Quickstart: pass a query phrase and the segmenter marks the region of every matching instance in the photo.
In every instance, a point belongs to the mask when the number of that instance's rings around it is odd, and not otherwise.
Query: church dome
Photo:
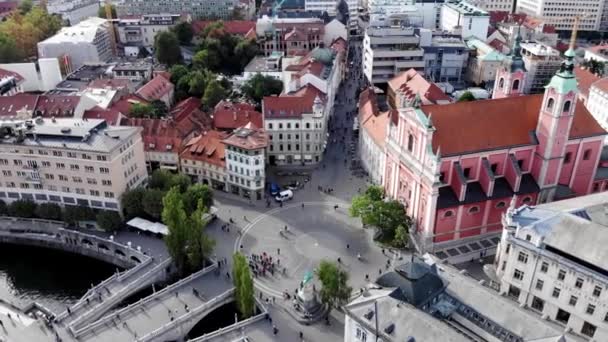
[[[333,62],[334,56],[334,52],[332,49],[320,47],[316,47],[312,52],[311,57],[315,60],[320,62],[326,65],[331,65]]]

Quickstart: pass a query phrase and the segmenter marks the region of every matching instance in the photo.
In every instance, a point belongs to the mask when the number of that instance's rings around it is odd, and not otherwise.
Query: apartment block
[[[167,31],[182,20],[182,15],[178,14],[145,14],[138,18],[121,18],[113,21],[116,32],[117,39],[119,43],[127,46],[150,47],[154,46],[154,37],[160,32]]]
[[[140,15],[160,13],[187,13],[195,19],[230,19],[234,13],[234,10],[239,1],[237,0],[216,0],[212,1],[206,0],[183,0],[177,1],[155,0],[125,0],[116,4],[118,16],[136,15]]]
[[[442,8],[441,15],[441,29],[448,32],[461,35],[463,39],[468,38],[472,36],[482,40],[487,39],[490,16],[489,13],[467,1],[459,0],[447,0]]]
[[[602,15],[606,4],[606,0],[564,0],[558,1],[536,0],[517,0],[517,11],[543,19],[547,24],[554,25],[557,30],[566,31],[571,31],[575,21],[575,17],[584,13],[586,15],[581,20],[578,26],[578,31],[596,31],[600,29],[602,22]]]
[[[61,16],[64,21],[71,25],[75,25],[82,21],[87,19],[90,17],[97,17],[100,4],[99,0],[49,0],[46,4],[47,11],[51,14],[57,14]]]
[[[21,199],[39,202],[51,202],[63,205],[77,205],[110,210],[120,210],[120,198],[123,192],[144,182],[147,176],[141,134],[141,128],[108,126],[103,119],[47,119],[39,117],[31,120],[0,120],[1,143],[0,148],[0,199],[7,202]]]

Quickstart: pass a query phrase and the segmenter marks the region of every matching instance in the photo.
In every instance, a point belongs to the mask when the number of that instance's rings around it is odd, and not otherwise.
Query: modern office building
[[[551,78],[559,68],[561,63],[561,56],[559,51],[545,44],[534,42],[523,42],[521,45],[521,52],[527,73],[527,79],[524,86],[524,93],[530,94],[541,93],[544,91],[544,87],[548,84]]]
[[[447,0],[444,4],[441,11],[441,30],[460,35],[464,39],[471,37],[475,37],[481,40],[486,40],[488,33],[489,23],[490,17],[489,13],[467,1],[461,0]]]
[[[518,11],[538,18],[542,18],[547,24],[554,25],[557,30],[562,31],[572,31],[575,17],[584,13],[586,15],[581,20],[578,26],[578,31],[596,31],[600,29],[602,22],[602,15],[606,4],[606,0],[566,0],[558,1],[536,0],[518,0],[516,5]]]
[[[441,22],[441,10],[445,1],[446,0],[416,0],[414,5],[420,13],[422,18],[422,22],[421,27],[434,30],[440,28]]]
[[[48,13],[60,15],[64,21],[70,25],[75,25],[82,21],[87,19],[90,17],[96,17],[101,3],[97,0],[47,0],[46,5]]]
[[[184,17],[180,14],[145,14],[137,18],[127,17],[113,20],[113,22],[118,43],[127,46],[150,47],[154,46],[154,37],[160,32],[167,31],[181,21]]]
[[[514,6],[517,0],[468,0],[468,2],[486,11],[502,11],[511,12],[515,9]]]
[[[608,220],[606,215],[608,199],[608,193],[604,192],[582,197],[534,206],[510,207],[503,219],[503,232],[494,263],[501,293],[536,312],[548,321],[554,322],[577,334],[594,341],[603,341],[608,340],[608,260],[605,247],[608,240]],[[602,191],[606,188],[598,188],[593,191]]]
[[[120,210],[120,197],[123,192],[144,182],[147,176],[141,134],[141,128],[108,126],[103,119],[61,119],[37,117],[29,120],[8,120],[0,121],[1,140],[0,149],[0,199],[9,202],[21,199],[39,202],[51,202],[63,205],[78,205],[110,210]]]
[[[469,48],[460,37],[431,31],[427,29],[421,29],[418,31],[421,38],[420,45],[424,52],[424,60],[425,64],[424,73],[425,77],[433,82],[447,82],[455,87],[462,88],[464,84],[467,66],[469,61]]]
[[[216,0],[212,1],[206,0],[184,0],[176,1],[154,0],[124,0],[117,3],[117,13],[119,17],[131,15],[139,15],[165,13],[186,13],[192,16],[193,19],[231,19],[234,13],[234,10],[239,1],[237,0]]]
[[[70,66],[69,70],[75,70],[87,63],[106,63],[112,56],[111,38],[109,31],[109,21],[96,17],[92,17],[73,26],[68,27],[64,27],[55,35],[45,40],[38,43],[38,52],[39,58],[62,58],[67,59]]]

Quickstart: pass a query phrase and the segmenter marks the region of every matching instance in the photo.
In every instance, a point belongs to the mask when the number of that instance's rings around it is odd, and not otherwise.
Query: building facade
[[[225,145],[221,142],[228,134],[213,130],[208,130],[186,142],[184,148],[180,154],[180,172],[189,175],[194,182],[208,185],[214,189],[223,191],[227,191],[226,185],[227,179],[225,153]]]
[[[358,115],[359,129],[358,151],[362,166],[369,173],[371,180],[374,184],[383,184],[385,161],[386,156],[385,152],[386,130],[388,123],[389,113],[380,111],[378,107],[376,95],[373,88],[368,88],[361,93],[359,97],[359,111]]]
[[[441,14],[441,30],[460,35],[464,39],[471,37],[475,37],[482,40],[487,39],[490,16],[488,12],[464,0],[447,0],[442,7]]]
[[[608,107],[608,78],[604,78],[592,84],[589,91],[589,95],[587,100],[585,104],[587,108],[597,121],[604,129],[608,129],[608,111],[606,110]]]
[[[120,18],[113,21],[118,43],[127,46],[150,47],[154,47],[154,39],[157,33],[167,31],[182,20],[182,14],[145,14],[138,18]]]
[[[525,73],[519,67],[510,70],[508,77],[501,72],[494,95],[497,99],[441,105],[423,105],[414,103],[412,107],[400,109],[391,118],[387,134],[385,179],[384,186],[387,195],[402,202],[416,224],[413,239],[421,250],[437,250],[445,246],[497,235],[502,228],[500,218],[511,198],[515,197],[516,205],[548,202],[558,199],[586,195],[603,182],[598,171],[605,132],[577,99],[577,82],[574,74],[573,49],[566,54],[567,58],[546,88],[545,93],[538,95],[521,95]],[[498,135],[493,132],[498,126],[502,133]]]
[[[521,52],[527,72],[527,81],[524,87],[524,92],[529,94],[540,93],[544,92],[544,87],[548,84],[551,78],[560,67],[561,59],[559,51],[545,44],[534,42],[525,42],[521,44]]]
[[[120,198],[123,192],[139,185],[146,180],[147,176],[140,128],[108,126],[103,119],[44,119],[39,117],[31,120],[18,120],[0,121],[0,128],[3,138],[0,147],[0,167],[2,174],[0,185],[0,199],[9,202],[21,199],[39,202],[51,202],[63,205],[76,205],[116,211],[120,211]]]
[[[231,19],[234,13],[234,10],[238,2],[237,0],[217,0],[213,1],[201,0],[188,0],[176,1],[154,0],[138,1],[140,0],[125,0],[117,3],[117,12],[118,16],[141,15],[163,13],[186,13],[190,15],[195,19]]]
[[[323,44],[325,32],[325,23],[320,18],[287,18],[269,17],[265,15],[256,21],[256,34],[258,43],[264,55],[268,56],[275,52],[280,52],[287,56],[302,53],[306,53]]]
[[[602,21],[602,14],[606,4],[604,0],[566,0],[557,2],[553,1],[539,0],[518,0],[516,5],[518,11],[538,18],[542,18],[547,24],[552,25],[559,31],[572,31],[576,16],[584,13],[585,17],[581,19],[577,29],[580,31],[596,31],[600,29]]]
[[[514,10],[515,0],[467,0],[472,4],[486,11],[506,11],[511,12]]]
[[[519,208],[510,207],[503,219],[503,232],[494,263],[501,293],[538,313],[547,319],[555,322],[578,334],[595,341],[608,340],[608,309],[605,304],[608,299],[608,265],[605,254],[604,241],[608,240],[607,230],[608,224],[605,213],[608,194],[604,192],[574,199],[539,205],[535,207],[524,206]]]
[[[471,49],[466,72],[466,79],[470,82],[479,85],[483,83],[493,83],[496,78],[496,72],[503,62],[506,56],[481,40],[475,38],[471,38],[466,41],[467,46]]]
[[[59,14],[68,25],[75,25],[82,21],[87,19],[90,17],[96,17],[100,6],[100,2],[96,0],[51,0],[46,2],[46,8],[49,14]]]
[[[427,78],[434,82],[448,82],[455,86],[462,87],[464,84],[467,66],[469,59],[469,50],[467,46],[460,38],[449,35],[438,34],[434,35],[427,29],[420,29],[419,34],[421,38],[420,44],[424,51],[424,60],[425,64],[424,73]]]

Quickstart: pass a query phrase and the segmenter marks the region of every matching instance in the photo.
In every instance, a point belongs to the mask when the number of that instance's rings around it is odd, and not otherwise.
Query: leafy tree
[[[205,49],[197,52],[194,56],[192,60],[193,66],[198,69],[205,69],[216,70],[221,62],[221,55],[215,50],[209,49]]]
[[[18,7],[19,11],[22,15],[24,15],[31,11],[33,7],[33,3],[32,0],[22,0]]]
[[[257,44],[255,40],[251,39],[239,39],[234,49],[234,56],[238,59],[240,67],[244,69],[247,64],[259,53],[259,49]]]
[[[381,233],[386,237],[394,238],[396,228],[401,225],[407,228],[411,225],[411,219],[405,213],[405,208],[400,202],[393,200],[384,201],[383,196],[383,191],[381,187],[375,186],[370,186],[363,195],[355,196],[352,200],[350,211],[351,216],[358,217],[362,219],[363,224],[375,226],[380,229]]]
[[[149,179],[148,184],[149,188],[154,189],[167,190],[171,188],[171,180],[173,176],[169,171],[158,169],[153,172]]]
[[[187,190],[191,184],[191,180],[187,175],[183,174],[170,174],[169,184],[169,188],[177,187],[182,194],[187,191]]]
[[[227,96],[227,92],[222,86],[219,81],[213,79],[207,86],[204,94],[202,100],[203,105],[208,109],[212,108],[223,99]]]
[[[71,225],[77,225],[80,221],[95,220],[95,213],[91,208],[83,206],[71,206],[65,205],[63,212],[63,221]]]
[[[204,69],[205,70],[200,70],[194,71],[189,74],[190,75],[188,92],[190,96],[202,97],[208,84],[212,81],[218,77],[208,70]]]
[[[469,91],[465,91],[460,97],[457,102],[466,102],[475,101],[476,99],[474,95]]]
[[[211,189],[206,185],[202,184],[195,184],[190,186],[184,194],[184,203],[185,209],[187,213],[193,213],[197,208],[200,201],[204,208],[209,209],[213,204],[213,193]]]
[[[604,62],[598,61],[594,59],[590,59],[582,62],[581,65],[585,67],[592,73],[601,76],[603,76],[605,73],[606,64]]]
[[[106,16],[105,4],[101,6],[100,6],[98,10],[98,17],[102,18],[107,19]],[[112,18],[117,18],[117,14],[115,5],[111,5],[111,12]]]
[[[166,64],[170,66],[181,62],[182,58],[181,52],[178,39],[175,33],[170,31],[164,31],[158,33],[155,37],[155,49],[156,57],[160,63]]]
[[[188,22],[182,22],[173,27],[173,31],[176,35],[180,43],[184,45],[190,45],[192,41],[194,35],[194,31],[192,27],[192,24]]]
[[[8,214],[8,207],[6,203],[2,200],[0,200],[0,216],[4,216]]]
[[[203,215],[207,212],[207,208],[203,204],[203,200],[198,201],[197,209],[191,214],[189,223],[188,224],[188,262],[191,270],[195,271],[202,268],[205,264],[205,260],[212,252],[216,242],[204,233],[204,229],[207,224],[203,219]]]
[[[266,96],[277,95],[281,93],[283,89],[283,84],[281,81],[274,78],[270,76],[266,76],[258,73],[244,83],[241,90],[245,96],[246,96],[260,106],[262,99]]]
[[[159,100],[155,100],[149,105],[152,107],[152,111],[151,116],[154,118],[162,118],[167,116],[168,114],[168,110],[167,106],[164,101]]]
[[[124,192],[121,198],[121,205],[123,209],[126,221],[132,218],[145,216],[145,213],[142,202],[143,202],[143,197],[146,190],[142,188],[136,188]]]
[[[37,55],[37,43],[55,34],[60,29],[62,24],[61,19],[57,16],[51,15],[36,5],[28,12],[24,15],[18,12],[13,13],[9,18],[0,24],[0,33],[4,34],[14,39],[16,47],[16,55],[27,57]]]
[[[225,35],[226,33],[224,29],[224,25],[222,21],[215,21],[215,22],[208,24],[203,30],[200,35],[204,38],[211,37],[217,37]]]
[[[30,200],[18,200],[11,203],[8,208],[9,215],[11,216],[27,218],[32,218],[36,217],[36,203]]]
[[[331,309],[339,307],[346,304],[349,300],[352,288],[348,286],[348,279],[349,277],[347,272],[341,269],[334,263],[322,259],[317,270],[317,276],[323,286],[320,291],[321,301]]]
[[[168,228],[168,234],[164,240],[169,253],[173,260],[180,274],[184,273],[186,269],[188,258],[186,251],[186,247],[188,240],[188,230],[187,225],[188,217],[185,212],[179,188],[175,187],[167,192],[162,201],[163,202],[162,221]]]
[[[0,63],[12,63],[20,61],[23,57],[18,49],[16,44],[15,39],[9,36],[5,32],[0,32]]]
[[[123,223],[122,219],[118,213],[114,211],[102,210],[97,214],[96,219],[97,225],[101,228],[107,232],[114,232],[120,230],[122,227]]]
[[[159,219],[161,215],[163,209],[162,205],[163,201],[163,198],[165,194],[163,190],[155,189],[147,189],[144,194],[142,199],[142,203],[144,211],[150,216],[155,219]]]
[[[396,228],[393,242],[394,244],[399,247],[406,247],[408,242],[408,230],[405,225],[400,225]]]
[[[58,204],[54,203],[42,203],[37,206],[35,211],[35,215],[39,218],[53,220],[62,220],[61,213],[61,208]]]
[[[238,310],[242,314],[243,318],[247,318],[253,315],[255,311],[255,302],[253,281],[247,260],[241,253],[238,252],[233,255],[233,282],[235,289],[235,296]]]
[[[152,105],[139,103],[134,103],[130,106],[129,111],[129,116],[135,118],[153,117],[155,108]]]
[[[173,84],[177,84],[181,79],[189,73],[188,69],[185,65],[181,64],[177,64],[172,66],[169,70],[169,71],[171,75],[171,81]]]

